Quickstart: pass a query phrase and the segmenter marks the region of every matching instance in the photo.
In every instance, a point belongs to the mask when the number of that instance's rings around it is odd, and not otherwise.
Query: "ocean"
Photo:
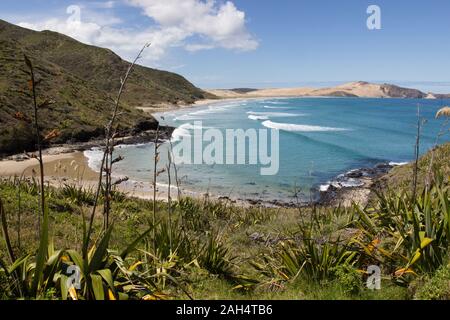
[[[444,120],[435,118],[435,114],[442,106],[450,104],[450,101],[435,100],[340,98],[269,98],[263,99],[221,101],[208,105],[155,114],[162,124],[176,127],[172,139],[172,147],[184,137],[191,137],[200,121],[204,129],[217,129],[225,132],[226,129],[277,129],[279,134],[279,169],[277,175],[260,175],[260,165],[186,164],[178,165],[178,176],[182,188],[201,193],[208,192],[233,198],[289,201],[295,195],[308,199],[317,195],[320,189],[325,190],[330,182],[340,174],[359,168],[372,167],[380,163],[400,164],[413,160],[417,128],[417,110],[419,105],[422,126],[420,152],[424,153],[434,145]],[[125,175],[137,182],[152,182],[153,145],[151,144],[120,146],[115,150],[125,158],[115,168],[116,174]],[[101,153],[98,149],[85,152],[91,167],[98,170]],[[160,148],[160,158],[159,169],[166,166],[170,143],[166,142]],[[167,174],[161,174],[158,178],[161,187],[167,184]],[[440,138],[439,142],[450,141],[448,136]]]

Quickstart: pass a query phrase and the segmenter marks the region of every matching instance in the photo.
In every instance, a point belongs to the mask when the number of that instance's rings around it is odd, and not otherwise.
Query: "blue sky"
[[[199,86],[206,88],[223,87],[280,87],[306,85],[322,85],[358,80],[391,82],[439,92],[450,91],[450,0],[419,1],[393,0],[233,0],[228,2],[217,0],[152,0],[83,1],[1,0],[0,5],[0,19],[38,30],[51,29],[65,33],[82,41],[109,48],[129,60],[147,40],[154,44],[140,63],[147,65],[180,73]],[[379,5],[381,12],[381,30],[369,30],[366,25],[368,5]],[[76,17],[77,10],[72,8],[69,14],[65,11],[72,5],[79,6],[81,15],[79,22]],[[70,18],[79,24],[70,25]]]

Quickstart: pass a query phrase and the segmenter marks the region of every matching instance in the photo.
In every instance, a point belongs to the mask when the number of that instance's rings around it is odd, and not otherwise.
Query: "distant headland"
[[[226,98],[270,97],[283,97],[304,96],[317,97],[321,96],[334,97],[349,97],[372,98],[401,98],[424,99],[446,99],[450,98],[450,94],[444,94],[426,93],[416,89],[402,87],[391,84],[384,83],[384,84],[371,83],[363,81],[357,81],[343,84],[334,87],[320,88],[307,87],[287,88],[254,89],[248,88],[224,89],[216,89],[207,91],[219,97]]]

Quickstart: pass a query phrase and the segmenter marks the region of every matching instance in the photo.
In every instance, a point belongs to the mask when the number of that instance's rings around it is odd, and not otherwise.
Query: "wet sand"
[[[74,152],[55,155],[43,155],[44,165],[45,182],[56,188],[66,185],[76,185],[81,186],[87,189],[94,189],[98,186],[99,173],[91,169],[88,165],[88,159],[84,156],[83,152]],[[39,180],[40,176],[39,165],[37,159],[29,159],[24,161],[6,160],[0,161],[0,177],[5,178],[20,177],[29,178],[33,177]],[[143,199],[153,199],[153,186],[151,182],[125,181],[118,186],[119,190],[127,194],[128,196]],[[159,200],[168,200],[168,186],[161,184],[157,184],[157,189],[156,198]],[[204,195],[187,190],[183,190],[181,195],[199,198]],[[170,189],[170,197],[175,200],[178,196],[178,188],[173,184]]]

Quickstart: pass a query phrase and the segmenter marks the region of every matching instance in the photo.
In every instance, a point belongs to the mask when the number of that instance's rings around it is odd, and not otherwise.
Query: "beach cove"
[[[167,152],[182,136],[191,136],[194,131],[194,121],[203,123],[203,129],[212,128],[223,130],[232,128],[247,130],[251,128],[262,129],[274,129],[280,132],[280,169],[278,174],[273,176],[258,175],[259,165],[179,165],[179,183],[182,194],[201,198],[207,194],[217,198],[228,199],[241,203],[294,206],[300,202],[320,201],[324,194],[331,190],[361,188],[366,190],[361,197],[363,201],[370,186],[370,179],[380,174],[365,174],[371,169],[378,167],[388,169],[413,159],[415,111],[418,101],[411,99],[312,98],[275,98],[229,99],[203,102],[190,106],[168,108],[163,112],[154,114],[161,124],[176,128],[162,143],[160,153],[161,161],[159,165],[162,169],[167,162]],[[51,184],[55,186],[72,183],[82,184],[91,188],[97,184],[101,149],[96,146],[89,146],[80,151],[54,148],[45,157],[45,170]],[[130,179],[121,185],[120,189],[133,197],[151,198],[153,188],[151,170],[153,154],[153,142],[131,140],[117,146],[116,153],[124,157],[123,161],[117,164],[114,171],[118,179],[125,176]],[[429,120],[423,132],[421,153],[426,152],[434,143],[440,124],[432,122],[441,102],[436,100],[421,100],[423,117]],[[21,175],[32,176],[38,169],[36,160],[30,159],[18,162],[12,160],[0,162],[0,175],[5,176]],[[168,183],[166,175],[161,175],[157,181],[158,199],[167,199]],[[357,177],[352,172],[360,169],[364,173]],[[178,193],[176,186],[172,183],[172,194]],[[382,120],[390,113],[390,121]],[[364,126],[369,118],[371,126]],[[359,198],[353,194],[352,198]]]

